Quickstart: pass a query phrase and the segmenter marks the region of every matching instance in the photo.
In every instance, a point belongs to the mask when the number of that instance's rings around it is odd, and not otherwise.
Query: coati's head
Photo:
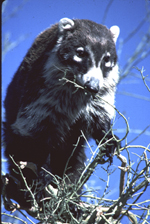
[[[111,75],[114,80],[118,81],[118,74],[113,74],[113,71],[116,65],[117,60],[117,56],[116,52],[115,43],[119,34],[119,28],[116,26],[111,27],[110,30],[104,26],[88,20],[73,20],[66,18],[62,18],[58,24],[59,30],[59,38],[57,42],[57,45],[55,49],[57,49],[57,54],[61,62],[70,70],[72,70],[76,78],[76,82],[88,90],[92,92],[96,93],[102,88],[107,77]]]
[[[50,56],[45,67],[47,71],[53,66],[65,72],[66,79],[73,81],[83,88],[87,91],[93,93],[108,91],[108,88],[114,88],[118,80],[118,74],[117,57],[115,43],[118,37],[119,33],[119,28],[116,26],[114,26],[109,29],[102,25],[88,20],[73,20],[66,18],[62,18],[57,25],[58,29],[57,34],[57,40],[55,46],[51,51]]]

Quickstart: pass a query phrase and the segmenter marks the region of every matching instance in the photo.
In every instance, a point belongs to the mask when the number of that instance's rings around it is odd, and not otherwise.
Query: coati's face
[[[65,18],[61,19],[58,25],[59,27],[59,36],[55,50],[56,54],[59,59],[61,64],[65,66],[70,71],[71,71],[75,79],[75,82],[86,89],[90,92],[95,93],[99,92],[101,89],[108,88],[108,84],[114,86],[118,81],[117,58],[115,46],[115,43],[119,34],[119,28],[115,26],[109,30],[104,26],[93,22],[88,20],[72,20]]]

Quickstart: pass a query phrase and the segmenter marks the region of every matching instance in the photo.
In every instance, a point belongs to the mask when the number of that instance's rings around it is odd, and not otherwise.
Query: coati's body
[[[85,155],[84,150],[85,139],[82,134],[88,139],[91,137],[98,141],[100,141],[108,131],[107,139],[111,137],[110,128],[111,120],[114,116],[114,108],[113,110],[115,90],[118,79],[118,73],[117,58],[115,46],[115,41],[118,35],[114,33],[114,27],[110,30],[104,26],[88,20],[72,20],[64,18],[59,22],[39,35],[25,57],[8,88],[5,101],[6,119],[4,131],[5,144],[6,144],[5,154],[9,162],[9,170],[10,174],[18,179],[20,176],[13,171],[18,170],[8,155],[11,155],[16,162],[27,161],[37,165],[36,175],[34,177],[32,170],[27,168],[22,170],[28,182],[37,177],[45,186],[52,182],[52,176],[40,168],[43,167],[54,175],[62,177],[64,174],[69,175],[67,179],[76,184],[84,168]],[[106,154],[111,160],[114,149],[114,145],[106,146]],[[15,196],[19,203],[23,203],[22,190]],[[8,197],[13,197],[14,192],[8,192]]]

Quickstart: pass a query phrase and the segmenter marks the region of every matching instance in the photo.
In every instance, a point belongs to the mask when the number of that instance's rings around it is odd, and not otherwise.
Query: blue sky
[[[104,17],[104,13],[109,2],[108,0],[68,0],[30,0],[26,1],[14,0],[12,1],[8,0],[3,15],[2,38],[2,42],[4,45],[4,39],[18,45],[15,47],[11,46],[10,50],[4,55],[2,66],[2,100],[3,100],[6,92],[6,88],[26,53],[37,35],[42,31],[51,25],[57,22],[64,17],[84,19],[89,19],[99,23],[103,22],[107,27],[111,27],[113,25],[118,25],[120,28],[120,35],[117,44],[117,48],[119,55],[119,60],[120,70],[122,70],[142,39],[145,33],[149,31],[150,35],[150,24],[146,21],[135,35],[126,43],[120,49],[120,44],[138,25],[146,15],[146,13],[150,7],[150,1],[147,1],[147,5],[145,0],[113,0],[106,17]],[[125,115],[129,123],[131,131],[127,138],[128,143],[150,124],[150,120],[149,116],[150,110],[150,94],[143,83],[139,73],[134,67],[130,72],[130,76],[123,80],[121,82],[118,86],[116,98],[116,106],[119,111]],[[149,56],[136,65],[140,68],[144,67],[145,71],[143,76],[148,76],[146,80],[148,85],[150,86],[150,56]],[[110,184],[110,188],[114,190],[107,196],[116,199],[118,196],[118,179],[119,171],[116,171]],[[115,133],[120,137],[124,136],[126,125],[119,115],[116,115],[115,129],[117,129]],[[132,144],[147,146],[150,142],[150,128],[148,128],[145,133],[136,140]],[[98,180],[99,171],[103,177],[105,177],[105,173],[101,168],[95,175],[90,182],[91,186],[96,186],[100,189],[97,193],[102,194],[103,190],[103,186]],[[119,163],[115,157],[112,169],[116,168]],[[131,159],[135,163],[138,159],[136,156],[131,153]],[[132,151],[140,154],[143,151],[140,149],[133,149]],[[144,198],[150,198],[150,191],[145,194]],[[148,49],[143,49],[143,52],[150,50],[150,44]],[[4,115],[4,110],[2,110],[2,115]],[[15,7],[19,6],[19,10]]]

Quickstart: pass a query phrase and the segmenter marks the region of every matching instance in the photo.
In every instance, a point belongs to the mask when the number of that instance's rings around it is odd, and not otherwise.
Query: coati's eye
[[[108,56],[104,56],[103,61],[104,59],[105,67],[111,67],[112,65],[110,57],[110,55],[106,55]]]
[[[85,53],[84,48],[82,47],[80,47],[76,49],[76,55],[81,58],[84,57]]]
[[[76,49],[76,53],[73,58],[73,59],[78,62],[81,62],[83,57],[85,56],[85,52],[83,47],[79,47]]]

